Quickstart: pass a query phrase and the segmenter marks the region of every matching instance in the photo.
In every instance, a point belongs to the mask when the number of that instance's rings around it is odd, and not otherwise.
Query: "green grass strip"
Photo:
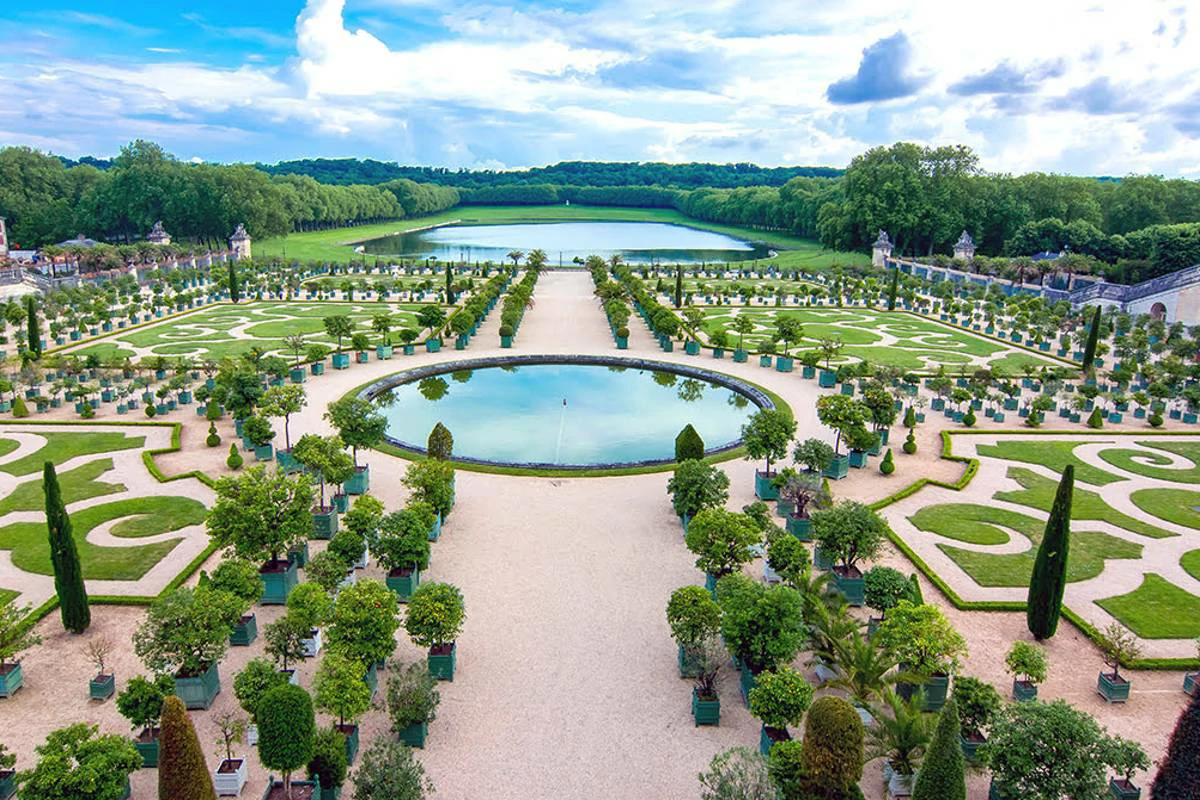
[[[142,447],[145,442],[145,437],[128,437],[124,432],[102,432],[72,433],[47,431],[37,434],[46,439],[46,444],[33,453],[6,464],[0,465],[1,470],[17,476],[28,475],[43,469],[44,463],[48,461],[60,465],[76,457]]]
[[[1138,636],[1145,639],[1189,639],[1200,636],[1200,598],[1178,587],[1156,574],[1145,574],[1141,586],[1129,593],[1096,601],[1099,606],[1111,614]]]

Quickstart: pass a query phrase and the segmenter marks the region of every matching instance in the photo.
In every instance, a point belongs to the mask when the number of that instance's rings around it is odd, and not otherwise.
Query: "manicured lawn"
[[[980,456],[1003,459],[1044,466],[1060,474],[1068,464],[1074,465],[1076,483],[1081,482],[1097,486],[1104,486],[1124,479],[1105,471],[1086,464],[1074,456],[1073,450],[1086,442],[1080,441],[1045,441],[1035,440],[1001,440],[995,445],[979,445],[976,450]]]
[[[941,504],[922,508],[908,519],[920,530],[934,533],[967,543],[981,545],[1001,545],[1010,541],[1010,534],[995,526],[1000,525],[1017,530],[1031,537],[1040,534],[1044,524],[1030,517],[1005,509],[966,503],[956,504]]]
[[[85,579],[97,580],[138,580],[182,540],[177,539],[151,544],[126,547],[100,547],[87,541],[88,534],[99,525],[114,520],[120,520],[110,530],[114,536],[136,538],[168,533],[203,522],[206,515],[205,505],[194,499],[170,496],[150,496],[116,501],[71,512],[72,527]],[[0,549],[10,550],[13,563],[17,568],[36,574],[53,575],[49,554],[49,545],[44,521],[14,523],[0,528]]]
[[[0,470],[19,476],[27,475],[42,469],[46,460],[59,465],[79,456],[136,448],[140,448],[144,445],[145,437],[132,437],[120,432],[50,432],[36,431],[38,435],[46,439],[46,445],[35,452],[9,463],[0,465]]]
[[[1184,590],[1155,574],[1146,574],[1139,588],[1127,594],[1099,600],[1097,604],[1115,617],[1139,637],[1147,639],[1188,639],[1200,636],[1200,598]]]
[[[428,216],[367,226],[301,233],[255,242],[255,253],[259,258],[286,254],[289,259],[340,261],[362,260],[363,256],[354,252],[353,245],[369,239],[402,233],[436,224],[457,221],[463,224],[496,224],[550,221],[640,221],[678,224],[722,233],[747,240],[762,241],[781,252],[772,262],[784,268],[816,269],[820,267],[870,263],[866,253],[848,253],[824,250],[814,241],[775,232],[768,232],[695,220],[671,209],[625,208],[573,205],[551,206],[461,206]]]
[[[20,445],[16,440],[10,439],[0,439],[0,458],[18,449]]]
[[[1181,565],[1186,572],[1195,579],[1200,580],[1200,549],[1196,549],[1183,554],[1180,561]]]
[[[0,588],[0,607],[7,605],[13,601],[19,594],[18,592]]]
[[[1153,538],[1167,538],[1177,535],[1122,513],[1108,505],[1097,493],[1080,488],[1074,488],[1072,502],[1072,519],[1105,521],[1129,531]],[[1007,477],[1017,481],[1024,488],[1016,491],[995,493],[994,498],[1032,507],[1047,512],[1051,509],[1057,489],[1058,481],[1041,476],[1029,470],[1015,467],[1008,470]],[[1199,503],[1200,495],[1196,495]]]
[[[1130,499],[1139,509],[1163,519],[1183,526],[1200,529],[1200,511],[1196,511],[1200,504],[1200,492],[1185,489],[1154,488],[1137,490],[1131,494]]]
[[[57,474],[64,501],[69,504],[94,497],[117,493],[126,490],[124,484],[99,482],[97,478],[113,469],[113,461],[108,458],[88,462],[71,470]],[[44,490],[40,476],[36,479],[23,482],[16,487],[12,493],[0,500],[0,515],[16,511],[36,511],[44,509]]]
[[[1200,442],[1186,441],[1141,441],[1138,445],[1167,451],[1192,461],[1193,467],[1183,469],[1165,468],[1172,461],[1164,455],[1126,449],[1111,449],[1102,451],[1100,455],[1103,460],[1121,469],[1150,478],[1172,482],[1193,484],[1200,483]],[[1138,463],[1135,459],[1149,463]]]

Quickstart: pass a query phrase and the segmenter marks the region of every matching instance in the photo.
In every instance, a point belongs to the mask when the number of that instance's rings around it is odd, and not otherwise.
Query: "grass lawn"
[[[1075,457],[1073,452],[1075,448],[1088,442],[1080,441],[1002,440],[995,445],[977,445],[977,453],[982,456],[1044,466],[1060,474],[1068,464],[1074,465],[1076,483],[1081,482],[1095,486],[1102,486],[1123,480],[1122,478],[1087,464]]]
[[[1184,489],[1153,488],[1137,490],[1131,494],[1130,499],[1139,509],[1165,520],[1183,526],[1200,529],[1200,511],[1196,511],[1200,504],[1200,492]]]
[[[1072,505],[1072,519],[1105,521],[1129,531],[1153,538],[1167,538],[1177,535],[1122,513],[1111,507],[1096,493],[1077,487],[1073,492]],[[993,498],[1028,506],[1049,512],[1052,507],[1058,484],[1055,480],[1043,477],[1027,469],[1014,467],[1009,469],[1007,477],[1016,481],[1024,488],[1016,491],[996,493]],[[1200,495],[1196,495],[1197,502],[1200,502]],[[1200,514],[1196,514],[1196,518],[1200,521]],[[1138,505],[1145,510],[1150,510]]]
[[[1168,457],[1147,452],[1124,449],[1103,450],[1099,456],[1106,462],[1121,469],[1150,478],[1172,482],[1194,484],[1200,483],[1200,442],[1188,441],[1144,441],[1136,443],[1140,446],[1164,450],[1190,460],[1194,466],[1186,469],[1164,468],[1172,462]]]
[[[140,448],[144,445],[145,437],[131,437],[121,432],[47,432],[37,431],[37,435],[46,439],[45,446],[28,455],[6,464],[0,465],[0,470],[19,476],[27,475],[42,469],[46,460],[59,465],[79,456],[136,448]]]
[[[1186,572],[1195,579],[1200,580],[1200,549],[1186,552],[1181,558],[1181,565]]]
[[[101,459],[88,462],[76,468],[59,474],[58,478],[64,502],[68,504],[95,497],[121,492],[126,488],[123,484],[99,482],[97,478],[114,468],[112,459]],[[18,511],[38,511],[44,508],[44,489],[39,475],[38,479],[23,482],[16,487],[12,493],[0,500],[0,515]]]
[[[996,525],[1002,525],[1030,536],[1039,535],[1044,524],[1030,517],[1009,510],[966,503],[926,506],[909,518],[915,527],[923,531],[934,533],[967,543],[981,545],[1001,545],[1010,541],[1010,535]]]
[[[433,225],[457,221],[463,224],[497,224],[554,221],[638,221],[671,223],[722,233],[742,239],[763,242],[781,252],[772,262],[786,268],[814,269],[833,265],[866,264],[870,259],[866,254],[827,251],[814,241],[775,232],[768,232],[695,220],[671,209],[624,208],[574,205],[550,206],[461,206],[429,216],[365,226],[301,233],[254,242],[255,253],[259,258],[277,256],[306,260],[323,260],[345,262],[364,258],[353,251],[353,245],[369,239],[403,233]]]
[[[1200,636],[1200,598],[1187,592],[1155,574],[1146,574],[1139,588],[1129,593],[1096,601],[1099,606],[1110,613],[1139,637],[1147,639],[1187,639]]]
[[[110,530],[114,536],[136,538],[172,532],[203,522],[206,515],[205,505],[193,499],[169,496],[154,496],[125,499],[90,507],[71,513],[72,527],[85,580],[138,580],[179,543],[179,539],[145,545],[125,547],[100,547],[87,541],[88,534],[99,525],[114,520],[120,520]],[[0,528],[0,549],[10,550],[13,563],[17,568],[36,574],[53,575],[45,522],[18,522]]]

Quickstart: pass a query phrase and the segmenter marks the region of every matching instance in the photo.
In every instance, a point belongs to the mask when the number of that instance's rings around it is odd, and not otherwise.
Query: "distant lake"
[[[645,222],[565,222],[547,223],[449,226],[374,239],[362,243],[366,253],[416,259],[434,256],[440,261],[505,262],[510,251],[519,250],[526,253],[539,248],[546,252],[551,265],[571,265],[574,258],[598,255],[606,258],[619,253],[627,263],[690,263],[751,260],[768,257],[767,248],[722,234],[679,225]]]

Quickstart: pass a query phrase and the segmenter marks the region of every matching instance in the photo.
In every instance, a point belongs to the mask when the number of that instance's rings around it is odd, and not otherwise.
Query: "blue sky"
[[[145,2],[137,0],[6,0],[0,32],[0,144],[25,144],[70,156],[111,154],[132,138],[154,139],[182,158],[224,161],[353,156],[458,167],[523,167],[569,159],[703,161],[841,165],[868,147],[900,140],[973,146],[987,169],[1015,172],[1037,170],[1090,174],[1152,173],[1200,178],[1200,9],[1177,0],[1039,0],[954,4],[939,0],[708,0],[582,0],[502,3],[477,0],[284,0],[238,4],[208,0]]]

